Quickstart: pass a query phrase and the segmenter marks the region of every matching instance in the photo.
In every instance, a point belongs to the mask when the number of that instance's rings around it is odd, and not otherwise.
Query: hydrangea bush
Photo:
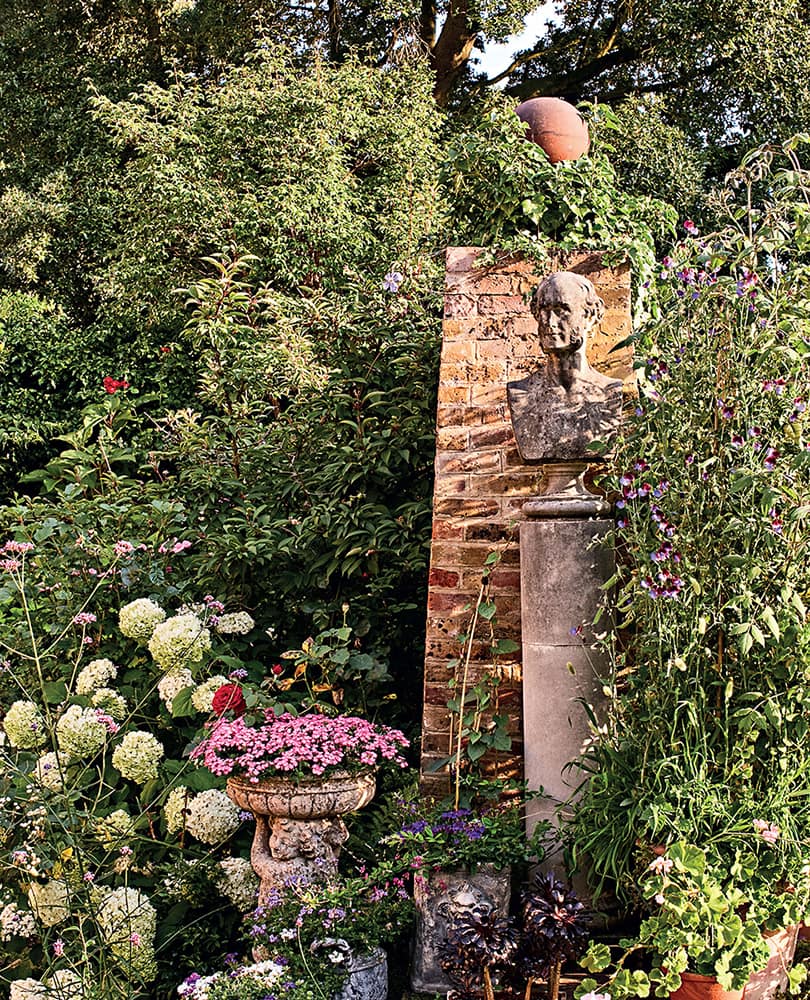
[[[47,576],[44,559],[30,542],[9,541],[1,548],[0,613],[4,646],[0,691],[14,691],[0,725],[0,941],[13,959],[0,973],[15,1000],[37,997],[169,997],[184,974],[231,950],[244,912],[255,906],[257,881],[247,860],[252,829],[221,788],[224,782],[184,756],[195,732],[212,710],[213,697],[233,673],[243,676],[251,664],[228,647],[234,637],[246,650],[254,620],[245,612],[224,613],[224,605],[212,597],[174,612],[151,597],[125,601],[114,624],[110,615],[98,620],[120,587],[122,568],[134,546],[120,544],[99,567],[77,612],[56,598],[60,584]]]

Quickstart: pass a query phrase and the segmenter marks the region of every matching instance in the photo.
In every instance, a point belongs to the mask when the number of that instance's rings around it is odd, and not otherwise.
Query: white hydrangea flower
[[[178,832],[186,826],[186,811],[193,797],[186,786],[178,786],[170,792],[164,805],[163,810],[168,832],[173,834]]]
[[[92,706],[101,710],[115,720],[119,722],[126,718],[128,711],[126,699],[116,691],[107,687],[99,687],[92,696],[91,701]]]
[[[118,668],[112,661],[106,658],[92,660],[78,674],[76,682],[76,694],[84,696],[92,695],[98,689],[117,677]]]
[[[94,829],[97,838],[101,843],[109,845],[114,844],[131,836],[134,832],[134,822],[130,814],[124,809],[116,809],[107,816],[96,821]]]
[[[220,861],[219,865],[223,874],[215,882],[217,889],[235,905],[241,913],[246,913],[256,908],[259,880],[251,864],[247,859],[238,857],[230,857]]]
[[[34,702],[26,700],[19,700],[12,703],[3,720],[3,727],[11,746],[21,749],[35,749],[45,744],[45,722],[38,707]]]
[[[142,784],[158,776],[158,765],[164,754],[163,745],[150,733],[143,731],[134,731],[126,734],[121,743],[112,753],[112,763],[124,777]]]
[[[124,635],[141,643],[147,643],[154,631],[155,627],[166,619],[166,613],[158,604],[147,598],[141,598],[129,603],[121,608],[119,612],[119,628]]]
[[[223,791],[216,789],[210,789],[197,794],[189,805],[185,828],[198,840],[207,844],[217,844],[229,837],[240,825],[239,810]]]
[[[69,758],[63,753],[58,756],[56,752],[48,752],[41,755],[37,762],[34,773],[37,781],[43,786],[55,792],[62,791],[64,786],[62,776],[69,763]]]
[[[227,678],[221,675],[216,675],[197,687],[192,694],[191,699],[192,705],[197,711],[205,713],[211,713],[213,706],[213,698],[217,690],[223,685],[228,683]]]
[[[194,678],[190,671],[182,667],[171,670],[162,677],[158,683],[158,693],[170,713],[172,712],[173,700],[181,690],[194,685]]]
[[[236,612],[222,615],[217,619],[215,627],[217,632],[221,634],[233,634],[244,635],[250,632],[255,626],[255,621],[247,612]]]
[[[84,984],[80,975],[72,970],[68,969],[63,969],[57,971],[45,981],[49,991],[49,997],[55,1000],[81,1000],[84,996]]]
[[[190,12],[196,9],[196,0],[174,0],[171,4],[170,11],[171,15],[176,16],[180,16],[185,13]]]
[[[9,1000],[35,1000],[35,998],[45,997],[49,994],[46,987],[41,981],[31,978],[12,981],[10,985]]]
[[[29,906],[38,920],[46,927],[55,926],[70,916],[68,885],[62,880],[51,879],[45,883],[32,882],[29,887],[27,895]]]
[[[29,938],[37,936],[37,926],[34,916],[30,910],[19,907],[16,903],[12,902],[4,906],[0,912],[0,941],[7,942],[13,937]]]
[[[104,746],[109,731],[104,723],[99,720],[95,709],[82,707],[74,704],[69,706],[57,722],[56,731],[59,750],[72,759],[86,759],[95,756]]]
[[[169,671],[192,664],[201,662],[205,654],[211,647],[210,632],[194,614],[175,615],[157,625],[148,643],[148,648],[154,659],[163,669]]]
[[[157,973],[154,951],[154,940],[156,928],[156,912],[144,894],[131,887],[120,887],[105,892],[99,900],[96,917],[100,930],[114,960],[134,978],[145,983],[153,981]]]

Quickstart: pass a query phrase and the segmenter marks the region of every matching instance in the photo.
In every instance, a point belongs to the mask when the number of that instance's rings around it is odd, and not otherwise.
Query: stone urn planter
[[[293,882],[304,883],[335,875],[341,846],[349,836],[342,815],[355,811],[370,802],[376,791],[376,776],[372,770],[357,773],[339,772],[323,777],[308,777],[297,780],[285,777],[266,777],[255,783],[240,777],[227,778],[226,792],[236,805],[254,815],[256,826],[251,852],[251,863],[261,881],[258,900],[260,906],[265,904],[272,894]]]
[[[386,952],[381,948],[374,948],[371,952],[351,957],[348,978],[340,990],[334,995],[334,1000],[386,1000],[388,993],[388,972]]]
[[[451,871],[436,870],[428,876],[416,876],[414,880],[414,899],[417,913],[414,951],[411,968],[411,989],[421,993],[447,993],[454,986],[439,964],[438,947],[446,939],[448,920],[473,907],[494,908],[505,918],[508,914],[511,885],[511,868],[496,869],[494,865],[481,865],[473,872],[462,869]]]

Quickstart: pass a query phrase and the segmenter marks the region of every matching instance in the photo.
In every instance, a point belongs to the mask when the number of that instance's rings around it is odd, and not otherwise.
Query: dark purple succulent
[[[491,971],[496,967],[510,961],[517,949],[518,935],[511,921],[490,907],[474,907],[449,919],[447,938],[438,948],[440,965],[465,995],[492,997]]]
[[[568,889],[552,872],[543,873],[537,872],[533,885],[521,894],[522,935],[517,962],[522,976],[529,984],[536,979],[547,979],[549,1000],[556,1000],[562,963],[566,960],[579,958],[588,943],[590,914],[572,890]]]

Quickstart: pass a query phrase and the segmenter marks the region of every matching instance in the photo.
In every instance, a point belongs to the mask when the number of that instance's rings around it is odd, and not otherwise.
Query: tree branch
[[[527,80],[505,89],[505,93],[523,100],[536,96],[551,96],[574,95],[582,85],[591,81],[605,71],[631,63],[639,58],[639,52],[630,46],[622,46],[601,57],[596,58],[567,74],[542,77],[532,80]]]

